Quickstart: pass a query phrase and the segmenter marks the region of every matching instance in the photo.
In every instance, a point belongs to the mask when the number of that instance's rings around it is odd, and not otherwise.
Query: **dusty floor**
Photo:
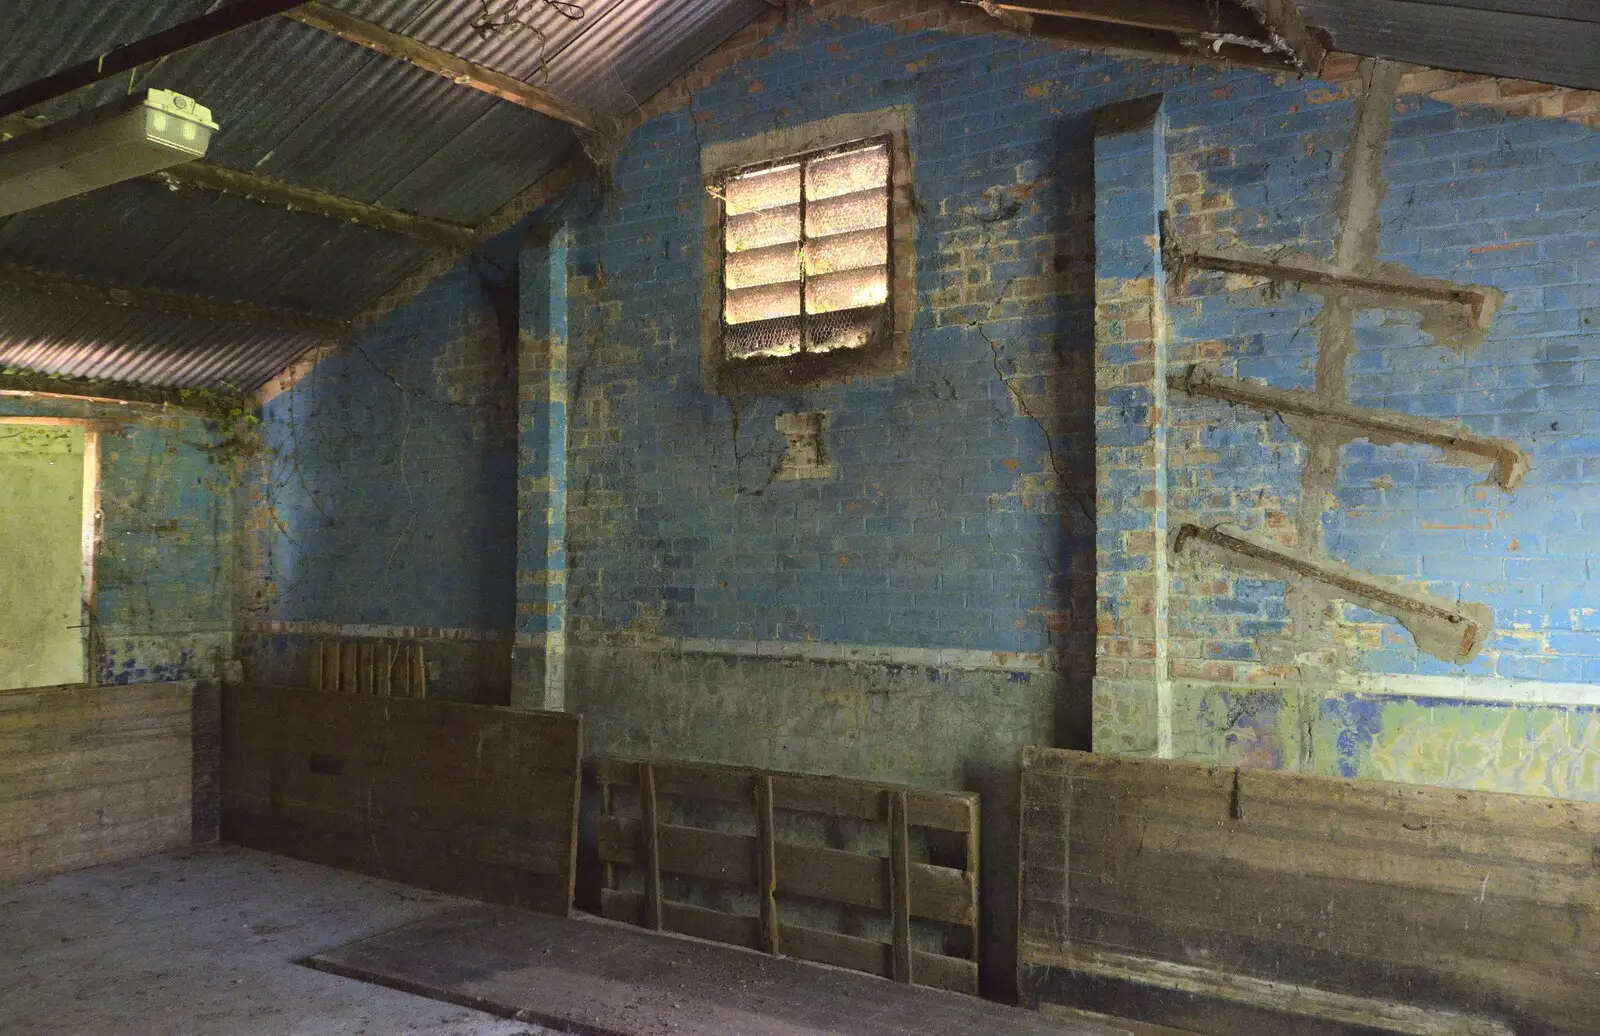
[[[547,1030],[300,967],[295,959],[413,921],[461,901],[398,885],[234,847],[214,847],[118,863],[0,889],[0,1032],[8,1036],[332,1036],[422,1034],[445,1036],[546,1036]]]

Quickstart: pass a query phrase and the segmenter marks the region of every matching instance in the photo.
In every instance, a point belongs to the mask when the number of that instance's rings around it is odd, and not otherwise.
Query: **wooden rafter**
[[[361,201],[284,182],[205,161],[188,161],[143,178],[173,187],[193,187],[302,213],[309,213],[413,238],[444,248],[467,248],[474,240],[475,230],[467,225]],[[0,119],[0,141],[45,127],[46,121],[29,115],[10,115]]]
[[[411,37],[390,31],[374,23],[320,3],[311,2],[284,13],[286,17],[447,79],[452,82],[541,113],[591,133],[606,133],[612,121],[603,114],[505,74],[472,62]]]
[[[1250,35],[1259,31],[1259,26],[1248,13],[1230,3],[1213,5],[1195,0],[1144,0],[1138,3],[1129,3],[1124,0],[995,0],[998,8],[1027,14],[1076,18],[1131,27],[1196,34],[1223,33],[1234,35]]]
[[[1180,56],[1196,61],[1211,61],[1311,74],[1319,71],[1326,49],[1317,32],[1306,28],[1290,0],[1147,0],[1138,4],[1118,0],[982,0],[984,9],[1011,27],[1027,34],[1109,49]]]
[[[199,188],[289,210],[307,212],[417,239],[445,248],[468,247],[474,239],[473,229],[466,225],[372,204],[209,163],[193,162],[170,168],[151,177],[181,186]]]
[[[1287,60],[1305,75],[1319,75],[1327,54],[1329,42],[1324,31],[1308,27],[1291,0],[1236,0],[1238,4],[1252,14],[1260,24],[1264,34],[1279,53],[1284,54]]]
[[[249,25],[278,15],[298,5],[304,0],[239,0],[215,11],[171,27],[136,41],[118,46],[96,57],[0,95],[0,117],[21,112],[97,82],[125,73],[143,64],[153,62]]]
[[[306,212],[422,240],[444,248],[468,247],[474,239],[474,227],[372,204],[202,161],[192,161],[149,175],[147,179],[173,186],[203,189],[289,210]],[[29,116],[15,115],[0,118],[0,141],[47,126],[44,120]]]
[[[342,338],[350,329],[347,322],[321,316],[227,300],[208,298],[162,289],[97,282],[60,272],[13,264],[0,265],[0,288],[106,305],[178,314],[209,320],[302,334],[327,339]]]

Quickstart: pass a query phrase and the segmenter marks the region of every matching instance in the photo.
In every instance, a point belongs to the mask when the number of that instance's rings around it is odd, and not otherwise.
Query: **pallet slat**
[[[920,951],[913,945],[913,916],[968,929],[961,941],[975,955],[978,944],[977,795],[916,790],[878,783],[716,765],[600,758],[595,767],[602,807],[597,833],[598,855],[605,877],[604,912],[613,919],[868,972],[896,980],[973,993],[977,992],[976,960]],[[775,813],[784,810],[886,824],[888,857],[780,840]],[[780,896],[888,912],[892,929],[887,942],[785,923]],[[734,915],[667,898],[662,875],[747,887],[757,903],[757,916]],[[754,835],[663,822],[662,795],[746,810]],[[919,827],[958,832],[965,836],[964,870],[912,860],[911,829]],[[619,788],[632,791],[640,813],[637,819],[616,813]],[[636,871],[643,892],[621,891],[619,867]]]

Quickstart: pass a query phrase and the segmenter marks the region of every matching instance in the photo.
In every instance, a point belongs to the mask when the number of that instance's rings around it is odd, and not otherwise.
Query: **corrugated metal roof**
[[[1453,4],[1445,0],[1305,0],[1299,5],[1306,22],[1328,29],[1337,49],[1448,69],[1600,90],[1600,4],[1592,0],[1468,0]]]
[[[0,368],[19,368],[46,373],[130,381],[148,385],[250,390],[265,380],[258,372],[267,368],[269,377],[319,342],[301,334],[214,323],[180,315],[101,306],[23,292],[0,292],[0,325],[6,332],[0,347]]]
[[[140,69],[133,84],[179,90],[211,106],[220,125],[208,160],[352,198],[473,225],[490,215],[552,169],[576,143],[568,126],[461,87],[286,19],[272,19]],[[20,215],[0,225],[0,263],[20,263],[131,286],[145,286],[348,318],[430,257],[433,250],[410,239],[196,190],[174,191],[135,181]],[[470,24],[484,10],[480,0],[342,0],[339,8],[619,116],[766,8],[762,0],[590,0],[577,20],[536,1],[522,17],[538,31],[506,31],[483,38]],[[303,337],[212,325],[171,315],[108,309],[0,293],[0,363],[162,384],[260,384],[311,343]],[[0,12],[0,90],[10,89],[215,8],[227,0],[163,0],[110,4],[97,0],[58,0],[51,4],[15,4]],[[53,121],[98,106],[129,91],[121,76],[42,106],[33,112]]]

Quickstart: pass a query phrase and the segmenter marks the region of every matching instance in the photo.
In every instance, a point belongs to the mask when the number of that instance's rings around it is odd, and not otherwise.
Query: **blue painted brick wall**
[[[1083,662],[1091,642],[1092,530],[1069,497],[1092,494],[1092,428],[1083,424],[1092,386],[1092,111],[1115,100],[1165,94],[1173,214],[1242,244],[1328,256],[1337,227],[1333,204],[1353,120],[1350,86],[1113,59],[995,35],[908,31],[852,18],[801,16],[690,99],[635,130],[614,161],[614,191],[572,224],[569,621],[579,633],[630,631],[682,637],[800,640],[1058,652]],[[1493,604],[1501,632],[1473,670],[1577,680],[1593,674],[1587,533],[1598,523],[1588,480],[1600,473],[1593,371],[1597,210],[1583,205],[1597,179],[1595,132],[1571,121],[1517,117],[1405,95],[1395,117],[1381,254],[1427,275],[1494,283],[1512,294],[1485,343],[1465,358],[1425,345],[1403,319],[1364,312],[1350,369],[1353,401],[1449,417],[1520,442],[1534,455],[1534,475],[1509,497],[1462,470],[1423,462],[1424,451],[1356,444],[1347,448],[1327,542],[1352,565],[1428,578],[1440,593],[1464,592]],[[704,144],[887,105],[908,105],[917,213],[917,302],[908,372],[733,404],[704,392],[699,365],[703,196],[698,157]],[[1174,400],[1172,491],[1176,513],[1282,532],[1298,492],[1303,445],[1282,422],[1221,422]],[[1319,300],[1293,291],[1209,292],[1174,299],[1174,359],[1224,360],[1235,374],[1286,388],[1310,387]],[[1189,610],[1173,634],[1201,639],[1216,659],[1246,659],[1285,622],[1281,586],[1247,599],[1228,585],[1178,589],[1231,602]],[[836,481],[775,483],[778,412],[825,409]],[[1390,631],[1364,661],[1375,671],[1439,671]],[[1369,494],[1381,473],[1395,483],[1378,509]],[[1445,529],[1477,509],[1486,528]],[[1049,430],[1019,411],[1017,390]],[[1058,470],[1072,493],[1054,493]]]
[[[262,427],[268,452],[267,520],[251,533],[264,538],[270,594],[258,619],[506,630],[512,625],[515,554],[515,342],[502,328],[498,305],[516,307],[515,286],[493,287],[493,272],[466,260],[408,304],[356,339],[345,354],[325,359],[294,387],[267,402]]]
[[[144,407],[44,399],[0,398],[0,416],[67,418],[89,421],[99,434],[99,519],[93,570],[95,678],[100,683],[142,683],[216,676],[220,662],[228,657],[232,623],[234,522],[232,461],[219,446],[226,437],[215,424],[199,417],[154,412]]]

